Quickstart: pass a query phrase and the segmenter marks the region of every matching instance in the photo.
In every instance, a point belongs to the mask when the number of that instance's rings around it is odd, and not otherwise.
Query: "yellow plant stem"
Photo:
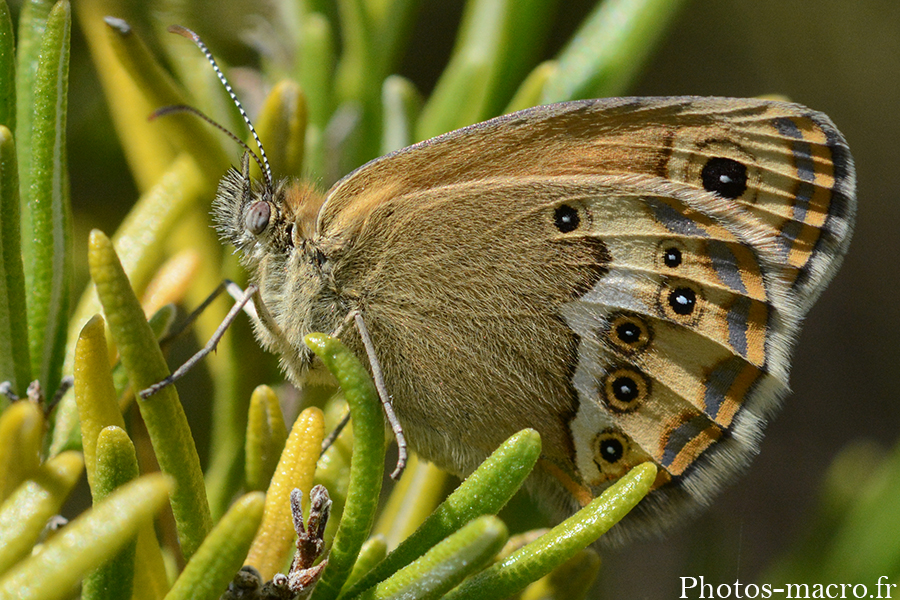
[[[0,600],[60,600],[70,597],[74,587],[87,573],[97,568],[127,544],[142,523],[149,522],[164,505],[172,488],[172,479],[162,474],[151,474],[143,477],[124,486],[102,502],[70,523],[44,544],[40,552],[19,563],[0,579]]]
[[[290,492],[297,487],[303,492],[304,504],[308,504],[308,499],[324,434],[324,416],[320,409],[312,407],[302,412],[294,423],[267,493],[263,521],[258,533],[252,544],[245,563],[258,569],[264,580],[269,580],[286,565],[293,539],[294,531],[290,505]]]
[[[40,407],[28,400],[20,400],[7,408],[0,416],[0,501],[4,500],[23,482],[32,476],[37,470],[40,464],[40,453],[45,423]]]

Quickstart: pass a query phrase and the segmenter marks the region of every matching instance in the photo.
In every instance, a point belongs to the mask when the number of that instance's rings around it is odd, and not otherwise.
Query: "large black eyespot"
[[[618,401],[624,403],[630,403],[638,397],[639,393],[637,382],[631,377],[626,375],[618,377],[612,381],[610,386],[613,394]]]
[[[635,410],[649,396],[649,381],[645,375],[637,369],[629,368],[619,368],[607,375],[604,381],[604,389],[606,404],[612,409],[618,412],[627,412]]]
[[[743,195],[747,188],[747,167],[743,164],[732,159],[721,157],[714,157],[707,161],[701,172],[702,183],[705,190],[716,193],[724,198],[735,199]]]
[[[561,205],[555,209],[554,216],[554,224],[561,233],[568,233],[578,228],[580,224],[580,218],[577,209],[567,205]]]
[[[259,199],[251,204],[247,211],[245,219],[245,225],[250,232],[255,235],[259,235],[265,231],[269,223],[271,213],[271,209],[268,203]]]
[[[694,310],[696,306],[696,293],[690,287],[677,287],[669,293],[668,300],[669,305],[673,311],[678,315],[686,316],[691,314]]]
[[[599,459],[606,463],[611,464],[618,462],[624,457],[625,451],[625,445],[622,439],[617,435],[613,433],[603,433],[598,436],[596,440],[595,460]]]
[[[631,345],[637,342],[641,336],[641,330],[639,326],[632,322],[625,322],[616,326],[616,336],[623,344]]]

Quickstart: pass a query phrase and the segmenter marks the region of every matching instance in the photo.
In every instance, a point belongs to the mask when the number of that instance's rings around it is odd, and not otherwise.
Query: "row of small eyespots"
[[[651,386],[648,378],[637,369],[619,368],[606,376],[603,387],[608,407],[620,411],[634,410],[649,394]],[[747,187],[747,170],[745,165],[731,159],[717,157],[709,160],[700,173],[704,189],[730,199],[735,199],[743,195]],[[651,335],[650,329],[642,319],[632,315],[620,315],[614,319],[609,328],[609,338],[621,349],[632,352],[642,350],[650,343]],[[595,460],[602,471],[605,464],[613,465],[623,459],[629,442],[628,437],[618,431],[606,431],[599,434],[595,440]],[[666,300],[671,312],[679,316],[690,316],[697,307],[697,292],[688,286],[679,286],[669,291]],[[673,245],[662,249],[662,262],[668,268],[675,269],[682,265],[683,259],[681,250]],[[557,227],[563,232],[563,225],[576,224],[569,231],[577,227],[577,211],[574,220],[569,212],[562,214],[557,210]]]
[[[613,371],[605,377],[602,386],[607,405],[616,412],[627,412],[636,409],[651,393],[651,380],[639,370],[631,367],[623,367]],[[651,330],[645,321],[636,315],[619,315],[612,320],[609,329],[609,339],[625,353],[633,353],[645,349],[651,342]],[[628,438],[619,432],[607,432],[597,437],[595,453],[598,461],[613,464],[624,458]],[[692,315],[697,305],[697,294],[691,287],[678,286],[668,292],[667,299],[669,310],[665,311],[682,317]],[[577,209],[565,203],[554,209],[554,226],[562,233],[570,233],[580,227],[581,219]],[[662,264],[671,269],[677,269],[683,262],[681,250],[674,245],[663,247]],[[727,175],[721,175],[719,179],[725,179]]]
[[[611,337],[622,349],[634,352],[645,347],[650,343],[650,333],[643,321],[636,317],[621,316],[612,322],[610,327]],[[645,396],[648,391],[646,386],[641,389],[631,374],[622,370],[624,372],[607,376],[604,387],[608,396],[616,398],[623,408],[633,403],[635,407],[641,395]],[[595,440],[595,461],[602,472],[605,468],[602,462],[611,465],[617,463],[624,457],[627,443],[626,437],[617,432],[607,432],[599,434]],[[554,209],[554,224],[558,231],[564,234],[573,232],[581,225],[581,219],[576,208],[563,204]]]
[[[652,381],[639,369],[629,366],[611,370],[602,381],[602,392],[607,406],[615,412],[630,412],[637,409],[651,395]],[[625,354],[640,352],[649,346],[652,340],[652,329],[644,319],[635,314],[620,314],[612,318],[608,329],[607,338],[616,347]],[[623,459],[631,443],[629,437],[618,431],[607,431],[598,435],[595,441],[595,461],[600,469],[611,467]],[[663,311],[670,317],[690,317],[697,306],[697,294],[691,287],[679,286],[662,293],[670,310]],[[676,269],[683,264],[682,252],[677,246],[664,244],[662,248],[662,262],[667,268]]]

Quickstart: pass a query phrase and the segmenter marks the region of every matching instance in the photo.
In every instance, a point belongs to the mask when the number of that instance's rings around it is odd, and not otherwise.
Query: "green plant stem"
[[[97,438],[103,429],[112,425],[125,429],[125,422],[118,405],[118,396],[114,386],[109,363],[109,351],[106,339],[106,329],[101,315],[95,315],[83,328],[76,343],[75,375],[74,392],[79,411],[83,450],[88,474],[88,482],[93,488],[94,480]]]
[[[163,250],[166,240],[183,217],[185,212],[203,197],[212,194],[214,190],[214,182],[204,176],[190,156],[182,154],[155,186],[140,198],[118,229],[113,239],[119,259],[133,286],[139,290],[143,289],[162,260]],[[57,411],[50,446],[50,454],[55,454],[69,447],[78,447],[79,443],[77,439],[78,417],[73,395],[69,393],[62,400]],[[69,339],[76,339],[82,327],[101,307],[94,286],[89,286],[82,296],[70,320]],[[71,373],[74,360],[74,343],[68,349],[63,371]]]
[[[476,517],[487,514],[495,514],[504,506],[520,487],[533,468],[541,452],[541,442],[539,434],[535,430],[527,429],[514,434],[506,441],[473,472],[425,521],[414,533],[405,540],[383,561],[346,592],[345,596],[349,598],[383,580],[421,555],[429,548]]]
[[[599,3],[558,57],[558,68],[546,82],[541,104],[587,98],[598,98],[622,95],[635,80],[683,4],[686,0],[608,0]]]
[[[54,6],[54,0],[27,0],[22,6],[17,37],[15,83],[16,114],[14,123],[16,136],[21,178],[23,182],[30,182],[32,151],[31,133],[36,89],[35,84],[41,53],[43,36],[46,29],[49,15]],[[25,256],[26,263],[30,260],[30,256]]]
[[[64,356],[72,281],[72,241],[66,147],[66,128],[71,10],[67,0],[60,0],[50,12],[41,44],[40,56],[33,82],[30,129],[26,138],[18,140],[30,145],[29,163],[20,163],[23,231],[22,248],[28,294],[27,311],[32,378],[39,380],[46,394],[52,395],[59,386]],[[20,97],[20,101],[28,101],[28,96]]]
[[[537,540],[513,553],[508,557],[469,579],[446,596],[447,600],[458,600],[477,598],[486,600],[506,598],[525,588],[528,584],[546,575],[597,539],[622,518],[648,493],[656,477],[656,466],[652,463],[644,463],[632,469],[590,504]]]
[[[5,573],[15,564],[29,556],[49,519],[58,512],[80,477],[83,470],[83,460],[77,452],[69,451],[52,458],[42,465],[34,475],[17,488],[14,492],[0,507],[0,538],[3,542],[0,546],[0,573]]]
[[[92,493],[95,504],[110,496],[116,489],[136,479],[140,475],[134,446],[124,429],[111,425],[100,432],[96,445],[96,459],[94,483]],[[115,600],[132,597],[135,563],[136,538],[133,539],[113,557],[84,579],[81,600]]]
[[[357,560],[350,575],[349,575],[345,586],[352,586],[376,565],[382,561],[386,556],[388,547],[383,536],[379,534],[375,534],[367,540],[362,546]]]
[[[162,471],[172,476],[177,483],[171,501],[182,551],[186,559],[192,555],[211,528],[211,518],[199,459],[183,409],[174,386],[169,385],[149,398],[138,403]],[[142,390],[168,376],[168,369],[159,347],[109,239],[101,232],[94,230],[91,234],[89,244],[89,264],[92,278],[105,313],[112,337],[116,344],[134,390]]]
[[[102,502],[70,523],[44,544],[41,551],[20,562],[0,579],[0,600],[61,600],[70,596],[75,585],[89,572],[98,567],[122,549],[135,534],[140,525],[150,521],[163,506],[172,487],[171,479],[158,473],[145,476],[124,486]]]
[[[306,335],[305,341],[337,379],[349,405],[353,424],[354,442],[346,504],[330,551],[328,564],[314,592],[314,600],[331,600],[337,597],[348,576],[373,525],[382,483],[385,451],[385,428],[381,405],[376,391],[368,372],[356,356],[344,347],[337,339],[319,333]]]
[[[46,423],[40,406],[26,399],[13,403],[0,414],[0,501],[4,500],[24,481],[33,476],[40,466],[41,446]]]
[[[23,397],[31,380],[31,364],[29,352],[25,291],[25,283],[20,241],[20,207],[18,169],[15,146],[11,130],[0,124],[0,374],[0,378],[10,381],[14,392]],[[5,402],[0,399],[0,407]]]
[[[0,5],[0,82],[5,82],[0,87],[0,125],[4,126],[11,131],[15,131],[16,117],[16,88],[14,84],[16,80],[16,56],[14,28],[10,11],[7,3],[3,1]]]
[[[277,397],[270,387],[262,385],[256,388],[251,396],[245,448],[245,487],[250,490],[263,491],[268,487],[287,439],[287,430]]]
[[[500,550],[508,538],[508,532],[504,523],[496,516],[485,515],[472,521],[430,550],[423,556],[388,579],[358,596],[359,600],[394,600],[407,599],[424,600],[439,599],[467,576],[478,571]]]
[[[164,600],[214,600],[223,592],[241,566],[250,544],[262,518],[264,503],[264,494],[260,492],[250,492],[236,501],[212,531],[182,572]]]

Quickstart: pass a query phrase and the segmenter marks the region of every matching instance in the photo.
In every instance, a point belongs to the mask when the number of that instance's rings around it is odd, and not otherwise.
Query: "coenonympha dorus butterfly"
[[[258,290],[256,335],[264,347],[279,354],[286,374],[298,387],[328,376],[302,340],[308,332],[339,332],[343,342],[377,369],[411,449],[449,471],[464,477],[515,431],[533,427],[543,438],[543,456],[529,486],[549,504],[570,512],[636,465],[650,460],[660,469],[654,491],[618,529],[660,530],[677,513],[704,504],[756,454],[765,424],[787,393],[791,353],[802,319],[837,270],[848,247],[855,214],[855,172],[846,142],[827,116],[796,104],[758,99],[661,97],[585,100],[536,107],[457,130],[375,159],[341,179],[324,196],[300,181],[274,181],[264,155],[245,154],[242,165],[223,177],[213,206],[220,237],[235,245]],[[264,172],[259,182],[248,174],[251,156]]]

